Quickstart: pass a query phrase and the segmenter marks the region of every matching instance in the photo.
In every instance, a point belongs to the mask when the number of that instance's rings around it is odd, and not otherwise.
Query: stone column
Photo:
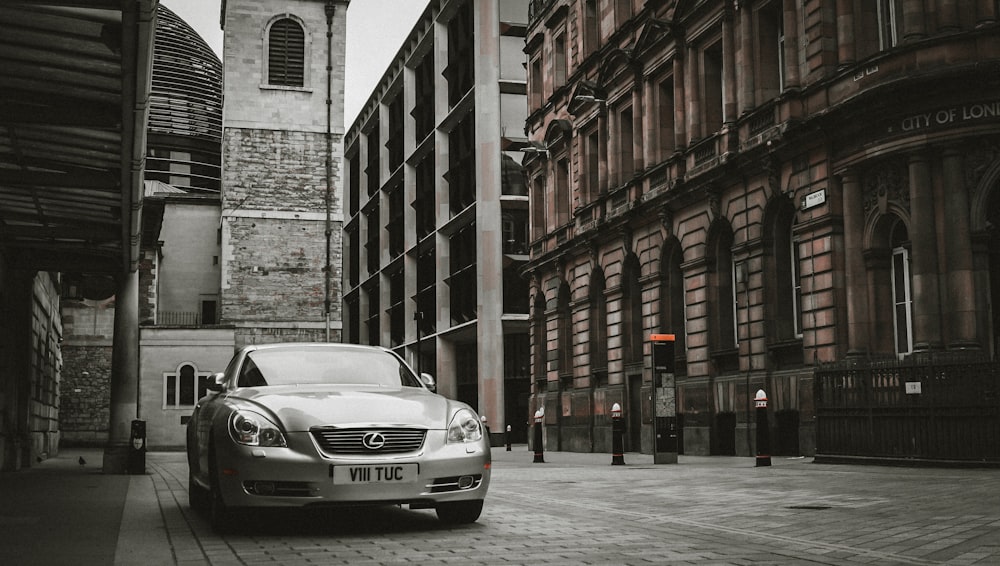
[[[785,90],[797,90],[800,85],[798,38],[798,27],[797,0],[784,0],[783,7],[784,50],[785,56]]]
[[[689,45],[686,50],[686,88],[687,92],[686,105],[688,109],[686,118],[688,138],[685,142],[685,146],[702,137],[701,113],[699,81],[701,73],[698,58],[702,52]]]
[[[927,36],[925,21],[925,15],[924,0],[903,0],[902,31],[902,38],[903,42],[908,42],[921,39]]]
[[[921,153],[914,153],[909,160],[909,180],[911,219],[909,234],[912,243],[911,274],[913,293],[913,339],[915,351],[942,349],[941,334],[940,286],[938,276],[937,234],[935,218],[935,206],[930,167],[927,157]]]
[[[598,183],[599,187],[591,195],[591,199],[596,199],[599,194],[603,194],[607,192],[610,186],[609,177],[609,169],[608,164],[611,160],[609,153],[608,138],[610,134],[608,124],[606,103],[600,103],[601,105],[598,111],[598,149],[599,155],[598,164]],[[553,179],[550,171],[548,178]]]
[[[635,111],[638,122],[641,126],[641,138],[642,142],[641,163],[637,160],[638,171],[655,164],[660,160],[659,156],[662,151],[662,142],[659,138],[658,133],[660,113],[662,106],[656,93],[655,80],[649,79],[641,82],[643,92],[640,102],[643,106],[640,111]]]
[[[947,221],[943,227],[943,235],[945,247],[945,268],[947,275],[947,301],[945,309],[950,335],[949,347],[953,349],[978,349],[976,326],[975,285],[973,273],[973,262],[970,232],[970,217],[968,196],[963,173],[963,156],[957,148],[949,147],[943,151],[942,164],[945,200],[945,217]]]
[[[686,131],[686,115],[685,111],[686,101],[685,78],[685,68],[683,60],[683,51],[679,51],[675,56],[673,60],[674,92],[674,127],[675,151],[679,151],[686,147],[688,142]]]
[[[723,63],[723,123],[730,125],[736,122],[737,113],[736,52],[734,33],[734,15],[732,9],[724,9],[722,25]]]
[[[838,63],[841,67],[853,65],[856,59],[854,8],[854,2],[851,0],[837,0],[836,5],[837,27],[838,57]]]
[[[737,70],[739,78],[740,95],[739,106],[741,113],[747,113],[755,109],[755,98],[754,93],[755,81],[754,48],[753,44],[752,11],[745,6],[739,10],[739,22],[741,46]]]
[[[104,453],[103,470],[105,474],[127,474],[131,420],[138,418],[139,364],[138,292],[139,284],[139,275],[137,270],[123,275],[120,279],[118,290],[115,297],[115,305],[110,394],[110,412],[108,438]]]
[[[938,32],[956,31],[961,28],[959,21],[958,6],[957,0],[937,0],[937,28]]]
[[[842,192],[843,206],[847,305],[848,323],[848,356],[862,356],[867,354],[869,346],[869,328],[870,322],[868,302],[868,279],[863,247],[865,216],[861,184],[857,176],[852,172],[846,172],[839,177]]]
[[[977,0],[976,9],[976,26],[980,27],[993,24],[997,21],[997,9],[994,0]]]
[[[633,161],[632,168],[633,176],[644,169],[644,163],[652,163],[645,161],[644,156],[646,144],[643,139],[644,125],[644,116],[647,115],[651,118],[655,116],[653,109],[643,109],[644,98],[643,87],[645,83],[642,79],[641,75],[637,74],[635,82],[632,89],[632,138],[631,142],[633,147],[632,152]],[[629,181],[629,179],[622,179],[623,183]],[[639,143],[637,148],[636,139]]]

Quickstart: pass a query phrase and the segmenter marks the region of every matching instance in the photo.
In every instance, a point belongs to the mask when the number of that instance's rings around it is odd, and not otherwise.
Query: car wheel
[[[440,521],[451,524],[466,524],[475,522],[480,516],[483,506],[483,500],[473,500],[471,501],[465,501],[445,503],[441,503],[436,506],[436,513]]]
[[[193,474],[189,472],[188,492],[189,504],[192,509],[199,513],[204,513],[207,507],[207,497],[204,489],[194,481]]]

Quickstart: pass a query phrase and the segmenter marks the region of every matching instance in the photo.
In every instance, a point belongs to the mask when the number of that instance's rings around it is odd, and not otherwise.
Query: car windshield
[[[311,347],[301,348],[284,348],[255,350],[248,355],[241,369],[238,383],[238,387],[251,387],[306,384],[337,384],[368,385],[386,387],[421,387],[419,380],[406,365],[390,353],[378,350],[337,348],[326,349]]]

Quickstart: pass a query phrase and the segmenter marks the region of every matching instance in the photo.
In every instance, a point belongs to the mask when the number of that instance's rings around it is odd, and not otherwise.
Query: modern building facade
[[[299,0],[277,3],[246,0],[228,0],[221,5],[224,36],[225,99],[222,150],[221,294],[220,319],[235,326],[237,346],[268,341],[341,341],[340,285],[342,206],[343,104],[346,1]]]
[[[538,152],[526,156],[532,210],[529,273],[531,279],[532,409],[544,408],[547,446],[581,451],[610,449],[610,406],[623,407],[628,450],[652,451],[658,407],[651,403],[662,384],[651,372],[649,334],[675,335],[674,375],[680,451],[690,454],[754,454],[754,392],[763,388],[770,399],[775,454],[815,454],[814,374],[822,365],[853,359],[908,359],[953,351],[994,358],[1000,330],[1000,104],[1000,9],[994,0],[955,2],[775,0],[723,2],[608,0],[539,0],[531,2],[527,35],[529,112],[525,131]]]
[[[431,0],[348,132],[345,143],[344,302],[344,342],[378,344],[396,350],[420,371],[435,375],[440,393],[470,403],[484,417],[498,442],[509,424],[514,439],[526,437],[528,381],[528,286],[519,273],[527,258],[528,195],[519,162],[524,148],[525,95],[524,40],[528,1]]]

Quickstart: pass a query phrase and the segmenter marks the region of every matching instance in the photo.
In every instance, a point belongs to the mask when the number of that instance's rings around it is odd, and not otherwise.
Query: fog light
[[[259,481],[254,483],[254,490],[256,494],[266,496],[273,495],[275,490],[274,482]]]
[[[475,479],[473,476],[461,476],[458,481],[458,485],[459,489],[468,489],[474,485]]]

